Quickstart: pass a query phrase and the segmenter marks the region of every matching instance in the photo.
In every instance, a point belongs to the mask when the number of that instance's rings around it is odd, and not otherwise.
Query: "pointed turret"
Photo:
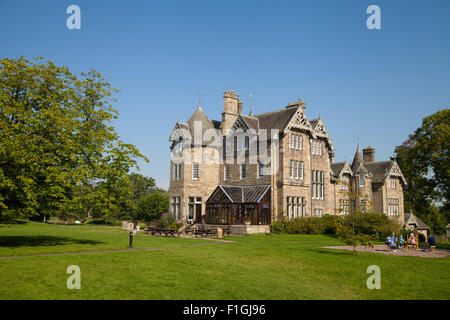
[[[213,122],[209,119],[203,110],[200,100],[198,106],[194,113],[190,118],[187,123],[192,137],[194,137],[194,127],[197,126],[201,126],[201,130],[202,138],[204,133],[204,132],[209,129],[214,128]]]
[[[358,143],[357,148],[351,167],[351,168],[354,173],[359,166],[359,165],[363,163],[363,156],[361,152]]]

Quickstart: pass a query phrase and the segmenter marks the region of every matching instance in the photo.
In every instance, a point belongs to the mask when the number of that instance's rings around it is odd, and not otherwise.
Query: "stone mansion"
[[[321,118],[309,120],[306,115],[305,104],[301,99],[279,110],[266,113],[243,115],[242,104],[236,92],[227,90],[224,94],[224,104],[221,121],[212,120],[207,117],[200,103],[192,116],[186,123],[177,121],[169,139],[172,156],[170,167],[170,212],[176,219],[186,223],[229,224],[256,228],[268,225],[275,219],[320,216],[325,214],[344,215],[356,210],[384,213],[400,222],[404,221],[403,188],[406,182],[396,161],[375,161],[375,149],[369,146],[361,150],[358,146],[352,163],[334,161],[333,145]],[[263,153],[265,161],[260,160]]]

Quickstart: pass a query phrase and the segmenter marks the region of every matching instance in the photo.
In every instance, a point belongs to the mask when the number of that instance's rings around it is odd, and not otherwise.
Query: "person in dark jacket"
[[[435,239],[433,235],[431,233],[428,239],[428,243],[430,247],[433,246],[435,246]]]

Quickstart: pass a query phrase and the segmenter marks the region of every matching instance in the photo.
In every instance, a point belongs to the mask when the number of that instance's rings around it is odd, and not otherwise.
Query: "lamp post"
[[[129,244],[129,248],[132,249],[133,248],[132,244],[133,240],[133,231],[130,232]]]

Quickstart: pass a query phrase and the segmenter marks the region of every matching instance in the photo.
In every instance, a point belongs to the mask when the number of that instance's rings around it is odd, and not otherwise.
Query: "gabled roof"
[[[190,139],[191,137],[188,124],[177,121],[171,134],[169,138],[169,141],[174,142],[185,139]]]
[[[403,226],[405,227],[409,225],[415,225],[416,229],[421,230],[430,229],[430,227],[428,226],[420,219],[412,213],[405,213],[404,216],[404,224]]]
[[[331,170],[332,175],[337,176],[339,176],[340,173],[344,166],[345,166],[346,162],[335,162],[337,163],[332,163],[330,164]]]
[[[258,131],[259,127],[259,119],[253,116],[249,116],[241,114],[240,116],[241,116],[246,123],[250,129],[252,129],[256,131]]]
[[[387,175],[392,164],[391,161],[380,161],[378,162],[374,162],[366,163],[365,165],[370,172],[372,173],[373,177],[373,182],[384,182],[385,179]]]
[[[330,147],[330,149],[334,149],[330,138],[324,124],[323,120],[319,117],[318,119],[314,119],[310,121],[313,131],[313,136],[316,137],[320,137],[325,139],[329,145]]]
[[[331,170],[332,175],[333,175],[336,177],[338,177],[342,175],[340,174],[347,173],[351,175],[352,175],[352,172],[350,167],[348,163],[346,162],[336,162],[338,163],[334,163],[330,164]]]
[[[390,161],[386,161],[374,162],[366,163],[364,164],[369,171],[373,176],[373,182],[378,183],[382,183],[390,176],[394,176],[399,177],[402,182],[406,185],[406,180],[403,175],[395,159]]]
[[[233,129],[234,130],[241,129],[244,131],[246,131],[250,129],[255,130],[253,131],[258,132],[259,126],[259,120],[256,118],[251,116],[247,116],[242,114],[239,114],[236,119],[232,127]]]
[[[284,130],[287,125],[293,116],[296,114],[298,107],[290,107],[292,108],[287,108],[270,112],[254,115],[253,117],[259,119],[259,127],[262,129],[277,129],[281,131]]]

